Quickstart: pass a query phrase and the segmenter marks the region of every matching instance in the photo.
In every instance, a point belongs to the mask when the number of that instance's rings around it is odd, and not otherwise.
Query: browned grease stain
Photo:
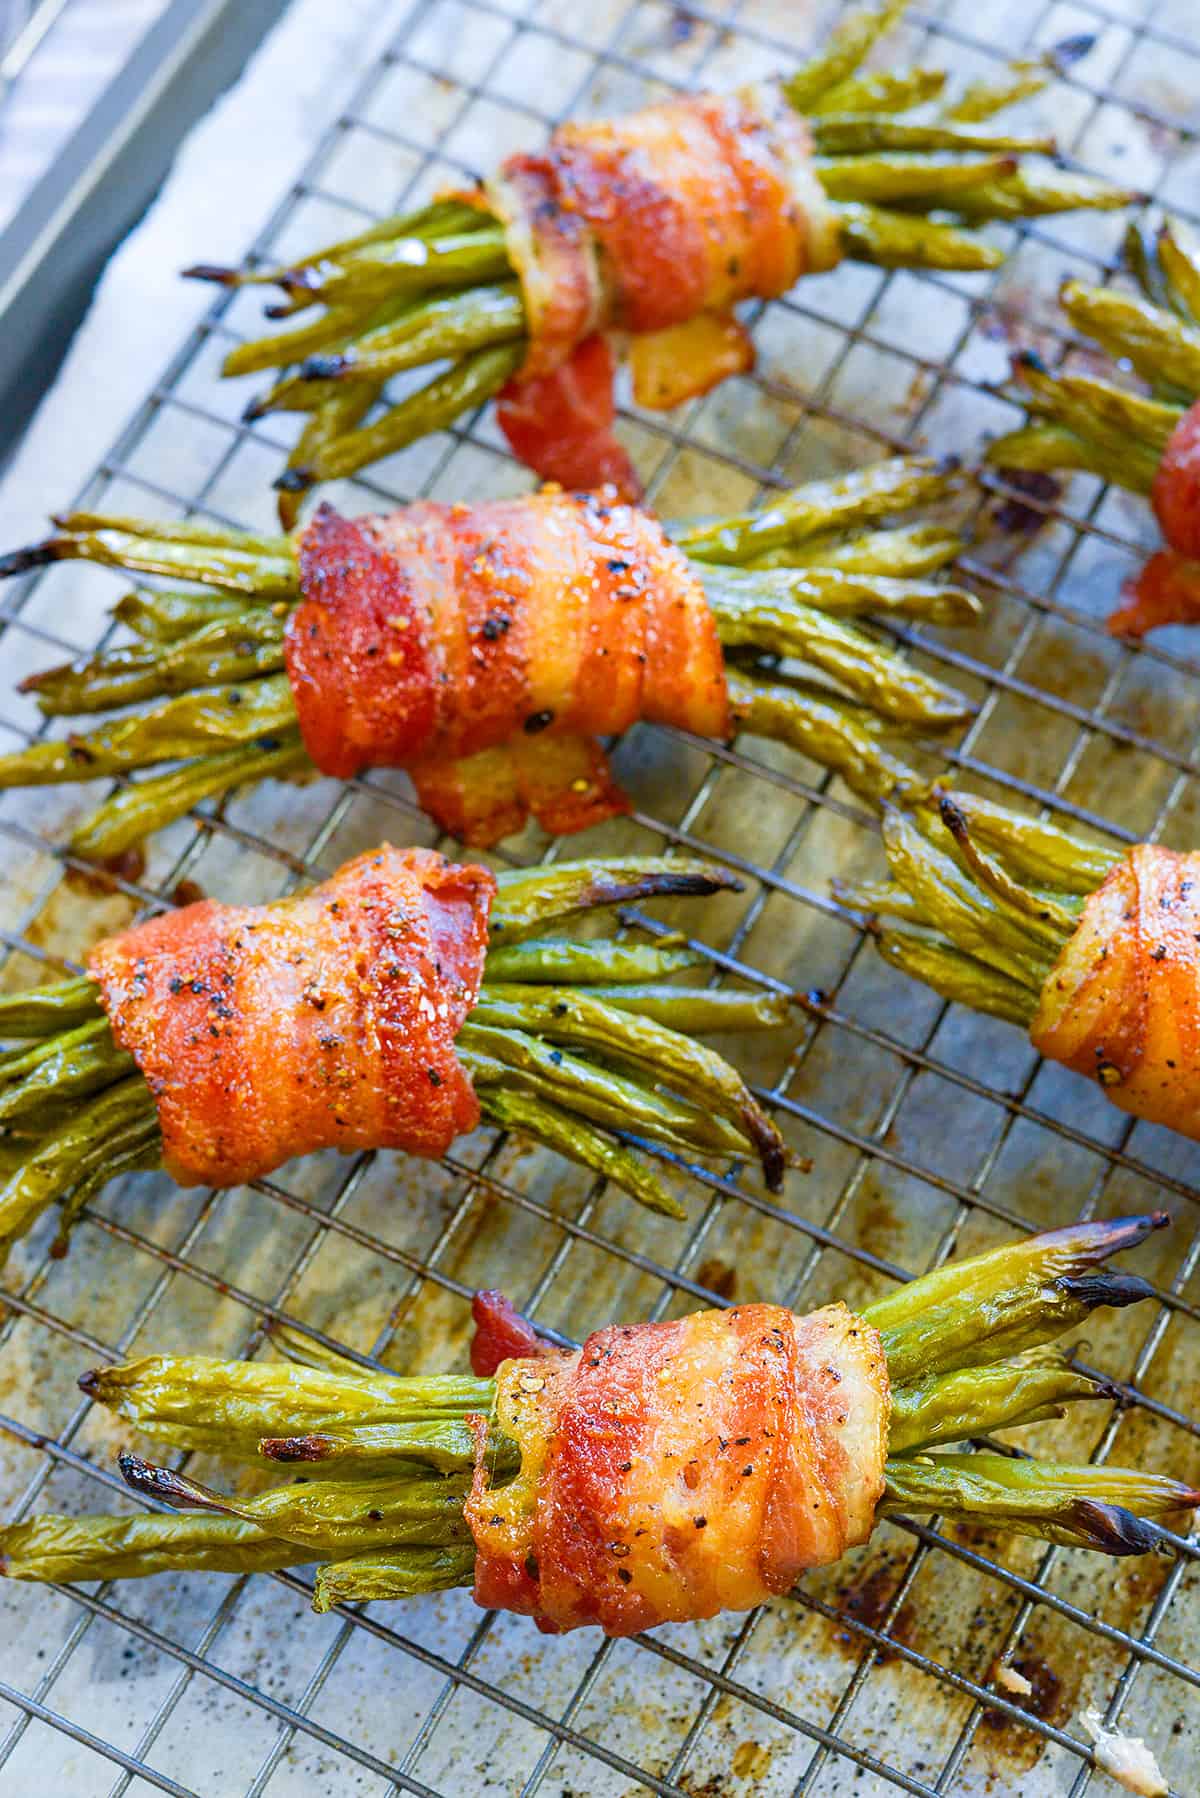
[[[714,1257],[704,1260],[697,1269],[696,1278],[701,1285],[726,1300],[732,1300],[735,1296],[737,1288],[737,1273],[735,1268]]]
[[[1045,1660],[1035,1655],[1023,1655],[1011,1659],[1007,1664],[1029,1682],[1033,1689],[1029,1695],[1007,1694],[1020,1709],[1042,1721],[1053,1724],[1065,1721],[1069,1708],[1064,1704],[1062,1681]],[[1018,1769],[1031,1768],[1041,1756],[1043,1745],[1041,1739],[1024,1728],[1004,1712],[989,1708],[982,1713],[980,1727],[989,1732],[989,1746],[1000,1751],[1008,1764]],[[996,1668],[994,1663],[989,1676],[994,1680]]]
[[[839,1585],[835,1592],[835,1600],[839,1609],[849,1621],[876,1630],[882,1629],[890,1606],[901,1583],[907,1562],[905,1557],[886,1556],[873,1564],[860,1580]],[[856,1659],[872,1644],[854,1628],[835,1626],[831,1640],[851,1657]],[[908,1605],[903,1604],[888,1629],[888,1640],[903,1645],[908,1645],[914,1620]],[[893,1648],[882,1646],[876,1648],[877,1663],[881,1665],[898,1659]]]
[[[118,882],[123,880],[132,883],[140,881],[145,871],[146,863],[144,848],[139,844],[129,848],[119,854],[88,867],[68,866],[64,873],[65,884],[77,894],[86,895],[106,894],[119,892]]]

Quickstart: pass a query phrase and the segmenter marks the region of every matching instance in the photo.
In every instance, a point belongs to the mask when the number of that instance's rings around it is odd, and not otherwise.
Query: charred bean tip
[[[147,1461],[139,1455],[126,1451],[118,1456],[118,1466],[125,1483],[135,1491],[178,1505],[192,1506],[197,1502],[187,1482],[172,1470]]]
[[[1055,1282],[1056,1289],[1065,1295],[1077,1299],[1090,1310],[1101,1306],[1121,1308],[1153,1296],[1153,1288],[1142,1276],[1105,1270],[1098,1270],[1076,1275],[1062,1275]]]
[[[1075,1501],[1068,1507],[1065,1520],[1070,1528],[1084,1538],[1090,1546],[1114,1556],[1125,1556],[1153,1552],[1161,1543],[1161,1534],[1154,1524],[1140,1518],[1123,1507],[1087,1498]]]
[[[309,467],[295,467],[284,470],[273,484],[275,490],[285,493],[302,493],[312,486],[316,477],[314,471]]]
[[[21,548],[0,556],[0,581],[47,565],[62,557],[63,550],[55,540],[47,540],[41,543]]]
[[[326,1436],[315,1434],[302,1436],[260,1439],[259,1451],[264,1457],[281,1462],[315,1462],[328,1458],[332,1450],[330,1439]]]
[[[188,267],[181,271],[183,278],[210,282],[230,287],[237,285],[242,277],[239,270],[230,266],[199,263]]]
[[[1057,72],[1061,73],[1089,54],[1097,41],[1095,33],[1079,33],[1059,41],[1047,52],[1047,59]]]
[[[343,353],[316,354],[306,359],[299,370],[301,378],[307,380],[330,379],[338,377],[353,366],[353,357]]]
[[[101,1388],[102,1378],[102,1371],[98,1369],[89,1369],[78,1377],[77,1384],[79,1390],[89,1397],[95,1397]]]
[[[266,415],[269,409],[269,396],[265,394],[252,399],[246,406],[241,415],[241,422],[248,424],[254,423]]]

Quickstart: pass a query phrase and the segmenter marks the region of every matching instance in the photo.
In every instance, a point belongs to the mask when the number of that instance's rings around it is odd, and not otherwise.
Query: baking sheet
[[[1123,1119],[1067,1074],[1040,1066],[1016,1031],[944,1006],[887,969],[827,900],[828,878],[879,866],[877,836],[846,793],[791,751],[745,738],[729,753],[639,728],[616,756],[639,810],[564,852],[694,846],[745,873],[745,893],[657,914],[688,929],[745,975],[829,996],[770,1039],[727,1044],[770,1096],[789,1142],[812,1163],[773,1205],[746,1173],[682,1183],[690,1227],[651,1217],[548,1156],[478,1133],[442,1167],[319,1156],[252,1192],[186,1196],[145,1175],[102,1194],[62,1263],[47,1260],[52,1219],[16,1248],[3,1280],[15,1306],[0,1349],[0,1488],[16,1512],[125,1503],[103,1486],[121,1433],[80,1401],[74,1376],[108,1351],[256,1352],[262,1318],[280,1314],[404,1370],[459,1364],[468,1334],[464,1288],[500,1283],[541,1321],[575,1335],[612,1318],[671,1314],[717,1295],[815,1305],[835,1293],[862,1304],[889,1284],[865,1256],[911,1269],[1079,1214],[1168,1205],[1178,1224],[1132,1260],[1172,1296],[1092,1326],[1089,1358],[1149,1401],[1113,1418],[1103,1406],[1024,1436],[1065,1456],[1107,1455],[1197,1476],[1196,1148]],[[311,1616],[295,1580],[161,1579],[86,1598],[0,1586],[0,1676],[61,1721],[0,1701],[0,1758],[7,1791],[148,1792],[152,1774],[201,1794],[388,1791],[588,1793],[1077,1792],[1087,1784],[1077,1709],[1127,1694],[1126,1723],[1151,1740],[1178,1793],[1193,1791],[1199,1750],[1193,1565],[1112,1563],[975,1532],[883,1526],[870,1546],[768,1611],[619,1644],[538,1639],[519,1618],[484,1618],[461,1592],[351,1619]],[[727,8],[600,1],[583,11],[516,0],[325,8],[299,0],[245,81],[189,142],[155,212],[110,270],[90,323],[0,492],[3,542],[27,540],[45,511],[85,484],[88,503],[168,515],[188,503],[246,524],[266,521],[287,420],[238,427],[247,384],[216,385],[215,368],[233,336],[256,328],[259,302],[242,296],[188,337],[208,301],[172,278],[184,260],[238,257],[285,194],[258,247],[283,253],[337,234],[541,134],[550,115],[623,109],[691,80],[727,85],[792,61],[841,9],[773,0]],[[1120,245],[1121,216],[996,230],[1015,252],[1000,275],[932,278],[846,267],[758,314],[759,371],[664,421],[627,412],[621,429],[668,516],[724,509],[901,445],[970,452],[1017,413],[992,391],[1019,336],[1064,353],[1052,297],[1064,272],[1097,279]],[[993,572],[987,619],[969,632],[915,632],[912,654],[977,695],[981,710],[954,753],[973,785],[1179,844],[1200,840],[1191,772],[1198,689],[1186,634],[1138,655],[1098,630],[1116,581],[1150,535],[1143,508],[1079,479],[1037,536],[999,540],[983,507],[974,561]],[[262,898],[379,840],[431,841],[400,776],[259,792],[206,827],[186,820],[154,844],[139,888],[101,900],[71,890],[54,850],[93,801],[71,788],[0,799],[0,925],[15,946],[2,978],[11,987],[39,978],[38,956],[69,958],[185,878],[223,899]],[[1022,109],[1090,166],[1194,206],[1197,111],[1190,3],[949,0],[918,12],[884,59],[923,56],[975,76],[1014,52],[1089,30],[1098,40],[1066,86]],[[4,647],[3,744],[37,726],[12,679],[101,637],[119,578],[61,566],[25,591]],[[418,493],[466,499],[525,487],[486,417],[397,456],[329,496],[356,509]],[[1011,1653],[1035,1685],[1032,1729],[978,1700],[1001,1653]],[[505,848],[521,861],[565,853],[532,833]],[[144,406],[147,375],[174,357]]]

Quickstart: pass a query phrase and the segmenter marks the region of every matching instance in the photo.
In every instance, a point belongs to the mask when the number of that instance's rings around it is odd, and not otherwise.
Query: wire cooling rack
[[[713,976],[809,993],[789,1031],[736,1046],[797,1152],[813,1163],[775,1203],[740,1169],[680,1181],[692,1227],[652,1218],[554,1159],[481,1131],[435,1168],[381,1158],[315,1158],[238,1194],[179,1194],[151,1175],[124,1180],[89,1208],[64,1262],[49,1258],[53,1219],[16,1247],[6,1271],[0,1347],[0,1486],[10,1513],[127,1506],[112,1465],[117,1433],[74,1389],[85,1365],[151,1348],[253,1355],[273,1318],[397,1369],[459,1365],[473,1287],[500,1282],[545,1326],[576,1338],[599,1323],[757,1295],[805,1308],[837,1293],[860,1305],[902,1276],[1029,1228],[1165,1202],[1176,1225],[1140,1253],[1158,1301],[1096,1324],[1087,1352],[1122,1395],[1027,1440],[1063,1457],[1127,1460],[1197,1477],[1200,1262],[1195,1149],[1110,1111],[1081,1081],[1039,1064],[1017,1032],[946,1006],[889,971],[827,897],[829,875],[878,865],[875,827],[843,790],[790,751],[744,738],[732,749],[639,728],[617,756],[639,809],[578,849],[683,847],[713,856],[745,877],[745,894],[670,915],[711,952]],[[0,1586],[0,1779],[11,1793],[512,1793],[517,1794],[1072,1793],[1102,1786],[1077,1718],[1084,1703],[1152,1741],[1178,1795],[1200,1789],[1196,1547],[1126,1565],[963,1529],[893,1522],[858,1554],[766,1611],[621,1644],[537,1639],[524,1620],[483,1615],[464,1594],[314,1618],[303,1576],[174,1578],[101,1589]],[[759,372],[666,419],[625,412],[621,427],[668,516],[739,506],[773,488],[899,447],[973,448],[1018,415],[994,390],[1016,340],[1073,357],[1052,300],[1062,273],[1111,279],[1122,218],[996,228],[1012,255],[997,276],[940,277],[844,268],[758,313]],[[966,632],[908,631],[910,655],[973,693],[978,713],[949,756],[966,781],[1118,840],[1198,841],[1193,775],[1200,669],[1185,634],[1135,650],[1105,636],[1102,615],[1149,528],[1143,509],[1085,479],[1022,499],[1017,538],[990,531],[1002,483],[979,505],[979,545],[965,565],[988,602],[987,622]],[[296,252],[489,163],[568,113],[621,109],[699,81],[724,86],[792,63],[837,16],[837,7],[608,0],[568,9],[532,0],[433,0],[396,11],[392,43],[265,227],[257,254]],[[269,790],[181,823],[151,848],[145,874],[106,895],[79,895],[60,845],[93,797],[64,788],[0,801],[4,981],[16,987],[76,961],[88,939],[197,886],[228,898],[266,898],[377,840],[429,841],[402,779]],[[969,77],[1065,37],[1094,33],[1095,47],[1030,115],[1052,125],[1070,156],[1185,212],[1197,204],[1200,70],[1193,0],[948,0],[915,11],[886,58],[936,60]],[[247,393],[213,378],[228,344],[259,325],[255,302],[221,299],[157,383],[80,498],[87,505],[265,523],[288,422],[237,423]],[[100,642],[118,586],[100,572],[62,567],[5,594],[4,736],[16,744],[37,727],[10,689],[26,670]],[[485,415],[398,456],[331,496],[359,511],[422,493],[462,499],[524,486]],[[1030,1698],[1007,1697],[993,1677],[1007,1659],[1031,1680]],[[533,835],[507,846],[520,861],[564,853]]]

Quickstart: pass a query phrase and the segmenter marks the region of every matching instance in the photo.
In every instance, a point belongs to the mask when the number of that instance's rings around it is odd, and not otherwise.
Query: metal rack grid
[[[0,1471],[13,1513],[115,1504],[111,1427],[72,1391],[82,1366],[153,1346],[251,1355],[272,1318],[391,1366],[455,1364],[472,1286],[501,1278],[541,1323],[575,1336],[614,1315],[647,1316],[751,1294],[805,1307],[837,1290],[859,1303],[900,1275],[1026,1227],[1165,1201],[1177,1226],[1143,1253],[1159,1302],[1095,1330],[1091,1357],[1121,1384],[1121,1406],[1054,1431],[1061,1452],[1195,1469],[1200,1238],[1194,1150],[1112,1113],[999,1026],[958,1013],[889,973],[826,896],[826,876],[877,858],[873,823],[829,780],[788,752],[636,731],[621,755],[639,809],[601,845],[698,849],[745,875],[747,896],[677,917],[711,951],[714,976],[819,989],[786,1037],[739,1047],[790,1139],[815,1165],[775,1204],[733,1170],[686,1184],[694,1226],[685,1235],[553,1162],[482,1131],[434,1169],[326,1157],[237,1195],[173,1195],[151,1176],[124,1181],[90,1207],[65,1263],[50,1259],[48,1227],[19,1244],[5,1273]],[[303,1577],[181,1579],[129,1588],[1,1588],[0,1774],[13,1792],[453,1792],[598,1793],[1085,1792],[1095,1773],[1074,1712],[1085,1699],[1152,1738],[1181,1795],[1200,1756],[1196,1544],[1178,1542],[1176,1560],[1126,1566],[944,1528],[894,1523],[853,1560],[768,1611],[630,1643],[534,1642],[522,1621],[481,1615],[464,1595],[311,1619]],[[1014,255],[998,276],[963,279],[844,270],[759,313],[760,372],[665,420],[626,413],[625,428],[664,513],[709,510],[895,446],[970,447],[1016,414],[991,392],[1015,326],[1069,356],[1051,296],[1063,264],[1108,279],[1120,220],[1005,228]],[[839,9],[604,0],[569,14],[537,0],[428,0],[397,11],[391,46],[267,224],[256,253],[294,248],[422,194],[572,111],[620,108],[676,85],[723,84],[795,60]],[[1138,508],[1082,479],[1053,501],[1021,496],[1048,524],[1013,547],[987,538],[967,563],[991,603],[987,623],[969,633],[905,632],[913,656],[976,693],[980,709],[950,758],[968,779],[1114,837],[1196,841],[1190,788],[1197,666],[1187,648],[1115,645],[1102,631],[1104,603],[1147,528]],[[401,782],[371,780],[268,793],[182,824],[153,849],[145,875],[97,905],[69,892],[60,841],[78,794],[4,799],[6,978],[21,985],[141,907],[165,904],[184,880],[255,898],[323,870],[379,837],[428,840]],[[1085,166],[1137,163],[1136,181],[1181,212],[1194,192],[1200,137],[1178,97],[1198,91],[1189,0],[947,0],[915,11],[893,58],[919,53],[973,73],[1030,46],[1093,30],[1099,43],[1049,104],[1060,138]],[[235,423],[241,402],[211,379],[220,354],[255,321],[247,300],[220,300],[161,377],[79,500],[260,522],[282,427]],[[515,476],[485,415],[370,472],[336,497],[356,506],[511,489]],[[6,661],[20,671],[100,640],[112,581],[74,568],[5,595]],[[1035,1697],[1021,1707],[990,1683],[994,1662],[1012,1655],[1035,1676]],[[5,710],[6,730],[23,739],[30,718]]]

